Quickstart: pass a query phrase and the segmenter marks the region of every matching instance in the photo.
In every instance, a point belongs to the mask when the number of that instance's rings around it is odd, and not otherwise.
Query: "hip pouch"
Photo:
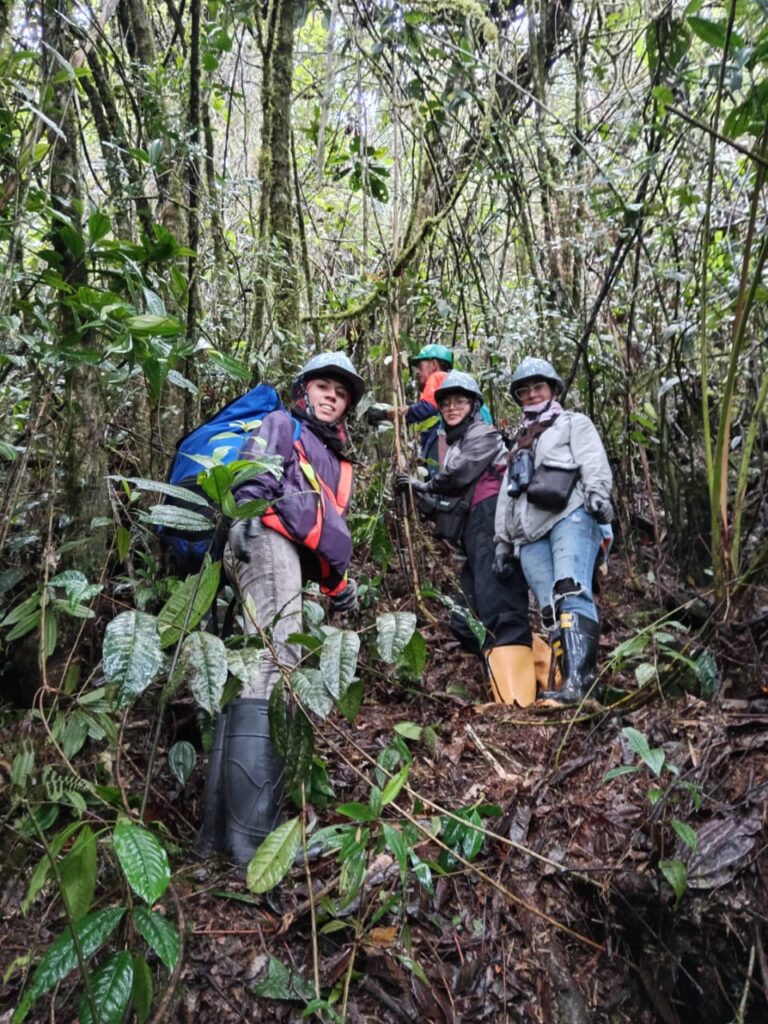
[[[469,503],[466,498],[456,497],[441,497],[437,499],[434,520],[435,525],[434,530],[436,536],[459,546],[463,535],[469,509]]]
[[[566,507],[580,475],[580,466],[570,467],[542,462],[536,469],[533,477],[526,491],[528,502],[534,506],[547,511],[556,512],[562,511]]]

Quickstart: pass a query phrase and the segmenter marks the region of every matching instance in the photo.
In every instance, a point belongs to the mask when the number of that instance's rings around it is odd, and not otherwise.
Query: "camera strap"
[[[539,436],[555,423],[560,414],[556,414],[545,422],[537,420],[530,424],[523,426],[516,436],[509,457],[510,462],[519,451],[533,448]]]

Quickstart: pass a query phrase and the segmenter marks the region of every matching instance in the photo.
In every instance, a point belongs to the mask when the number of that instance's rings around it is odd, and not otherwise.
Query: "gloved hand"
[[[391,407],[373,406],[366,411],[366,418],[368,425],[375,426],[390,419]]]
[[[395,489],[399,494],[408,490],[410,486],[415,493],[428,491],[428,483],[417,478],[411,478],[408,474],[402,473],[395,474]]]
[[[358,606],[357,585],[355,579],[348,579],[346,587],[339,593],[331,597],[331,612],[341,614],[349,614],[357,610]]]
[[[614,511],[612,506],[610,500],[601,496],[595,492],[589,492],[586,497],[586,506],[587,510],[596,520],[600,524],[608,524],[612,522],[614,517]]]
[[[504,578],[509,575],[512,567],[512,545],[506,542],[501,541],[496,543],[494,558],[492,566],[494,574],[500,578]]]

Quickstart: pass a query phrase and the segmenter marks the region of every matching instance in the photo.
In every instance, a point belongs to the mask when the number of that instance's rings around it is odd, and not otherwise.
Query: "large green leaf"
[[[132,997],[134,1009],[139,1024],[143,1024],[149,1019],[153,998],[153,986],[152,973],[144,957],[139,955],[134,955],[133,959],[134,973],[132,989]]]
[[[125,324],[132,333],[137,336],[171,336],[179,334],[183,329],[182,323],[174,317],[150,314],[142,314],[126,318]]]
[[[91,983],[94,1003],[97,1016],[97,1024],[120,1024],[124,1017],[131,996],[133,981],[133,960],[131,954],[124,950],[113,955],[93,974]],[[94,1024],[94,1017],[91,1011],[91,1006],[87,996],[83,995],[80,1001],[80,1024]]]
[[[212,715],[220,710],[221,699],[228,672],[226,648],[220,638],[208,633],[197,632],[185,638],[181,648],[179,660],[184,679],[189,685],[193,695],[198,704]]]
[[[409,642],[416,628],[416,615],[411,612],[388,612],[377,615],[377,647],[382,660],[390,664],[394,664]]]
[[[326,627],[324,640],[320,655],[320,672],[324,683],[330,694],[336,699],[341,697],[353,680],[355,675],[360,644],[359,636],[355,632]]]
[[[85,825],[78,835],[71,849],[59,867],[62,887],[70,913],[76,922],[90,910],[95,889],[97,866],[97,852],[95,835],[89,826]]]
[[[12,1017],[12,1024],[20,1024],[25,1018],[34,1002],[60,982],[78,965],[78,961],[71,932],[68,927],[54,942],[45,953],[35,971],[30,987]],[[76,930],[83,956],[88,959],[104,945],[125,913],[125,908],[119,907],[93,912],[76,924]]]
[[[177,642],[181,636],[186,622],[187,631],[193,630],[210,607],[218,592],[220,576],[220,562],[207,562],[200,573],[188,577],[178,585],[158,615],[158,627],[161,638],[161,646],[165,648]]]
[[[166,852],[159,840],[145,829],[126,820],[121,820],[114,829],[113,838],[114,848],[124,873],[133,891],[150,905],[154,904],[165,892],[170,880],[170,869]]]
[[[323,682],[323,678],[320,670],[309,668],[300,668],[293,671],[291,675],[291,687],[304,706],[322,718],[326,718],[333,707],[333,699]]]
[[[264,655],[264,650],[255,648],[250,647],[244,648],[226,649],[229,672],[245,684],[253,684],[259,679],[261,671],[261,661]]]
[[[314,748],[314,734],[312,725],[306,715],[301,709],[297,709],[294,714],[290,723],[285,760],[285,774],[284,779],[286,789],[290,791],[308,778],[311,767]]]
[[[148,512],[141,515],[142,521],[155,526],[160,526],[180,531],[196,533],[205,533],[211,531],[213,527],[211,519],[202,514],[174,505],[165,504],[152,506]]]
[[[282,681],[279,680],[270,693],[268,705],[268,713],[270,728],[270,734],[275,750],[279,755],[283,757],[287,754],[289,721]]]
[[[180,501],[184,501],[193,504],[210,508],[209,502],[203,495],[191,489],[159,481],[143,478],[114,476],[109,478],[116,480],[125,480],[137,490],[161,493]]]
[[[265,893],[274,888],[285,876],[292,866],[301,840],[301,819],[297,817],[282,824],[269,835],[258,848],[247,869],[246,886],[252,893]]]
[[[25,895],[21,905],[22,912],[26,915],[35,899],[45,884],[51,871],[51,865],[49,855],[45,853],[34,869]],[[71,836],[84,826],[78,820],[68,825],[53,837],[49,842],[51,854],[55,857],[61,850]]]
[[[180,950],[180,940],[178,931],[174,924],[158,914],[143,907],[136,907],[133,912],[133,920],[141,935],[169,970],[173,969],[177,961]]]
[[[106,628],[103,649],[103,663],[104,673],[108,681],[119,686],[118,704],[127,705],[156,678],[162,663],[162,657],[158,622],[153,616],[132,610],[119,614]]]

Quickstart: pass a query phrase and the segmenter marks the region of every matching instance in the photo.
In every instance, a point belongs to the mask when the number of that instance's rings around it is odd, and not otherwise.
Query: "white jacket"
[[[544,463],[564,468],[580,467],[580,476],[565,508],[559,512],[553,512],[530,505],[525,492],[515,497],[507,496],[508,472],[504,476],[496,510],[494,541],[512,544],[517,554],[520,547],[541,539],[559,522],[585,503],[588,494],[594,493],[610,501],[612,485],[612,474],[602,442],[592,421],[585,415],[577,412],[565,411],[558,416],[554,423],[537,438],[533,447],[534,468]]]

